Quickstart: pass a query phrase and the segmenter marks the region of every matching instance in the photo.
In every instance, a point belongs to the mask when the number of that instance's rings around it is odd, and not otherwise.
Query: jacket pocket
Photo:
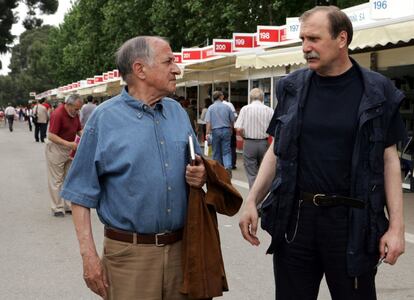
[[[379,173],[383,174],[384,170],[384,162],[383,158],[384,152],[384,137],[382,131],[378,128],[374,128],[374,129],[370,136],[370,141],[369,162],[370,170],[374,173]]]
[[[368,253],[377,253],[378,251],[379,242],[381,238],[387,230],[389,225],[389,221],[386,217],[384,209],[385,207],[385,193],[383,185],[378,184],[373,186],[370,193],[369,202],[368,216],[369,224],[368,236],[367,241],[368,239],[367,247]]]
[[[274,151],[275,155],[282,158],[286,155],[288,147],[290,134],[289,133],[288,126],[287,126],[290,119],[290,115],[283,115],[279,117],[278,117],[276,121],[275,127],[274,142]]]
[[[281,178],[276,178],[273,183],[268,195],[261,204],[259,210],[261,218],[261,225],[262,229],[269,233],[271,235],[273,235],[278,210],[279,202],[278,190],[281,184]]]

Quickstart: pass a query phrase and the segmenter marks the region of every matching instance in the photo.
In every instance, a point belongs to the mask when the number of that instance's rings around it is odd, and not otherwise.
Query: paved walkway
[[[98,299],[86,287],[82,279],[82,265],[71,217],[55,218],[51,217],[46,177],[46,164],[44,156],[44,144],[35,143],[32,133],[28,131],[27,124],[17,122],[13,134],[0,125],[0,182],[0,300],[53,299],[75,300],[84,299]],[[227,300],[273,300],[274,290],[272,268],[272,257],[264,254],[270,241],[268,235],[260,230],[259,234],[262,244],[258,247],[251,247],[239,236],[238,215],[232,218],[219,216],[219,228],[221,236],[223,253],[230,290],[220,299]],[[406,253],[394,267],[386,265],[381,266],[377,279],[379,300],[414,299],[414,244],[407,242]],[[407,233],[414,233],[414,194],[405,194],[406,222]],[[247,184],[242,165],[241,157],[238,159],[238,169],[234,171],[234,183],[245,198],[247,194]],[[99,251],[101,251],[102,235],[102,226],[94,212],[93,221],[94,234]],[[325,283],[321,287],[320,300],[330,299]]]

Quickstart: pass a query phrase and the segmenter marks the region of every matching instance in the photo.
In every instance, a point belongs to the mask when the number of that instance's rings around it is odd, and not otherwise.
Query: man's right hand
[[[77,149],[78,144],[75,142],[69,142],[68,145],[71,149],[71,150],[76,151]]]
[[[253,201],[247,201],[242,213],[239,223],[239,225],[242,235],[251,245],[258,246],[260,242],[256,235],[258,222],[258,214],[257,210],[256,205]]]
[[[95,255],[85,255],[81,258],[83,258],[83,275],[86,285],[95,293],[99,295],[106,300],[107,294],[107,289],[109,286],[107,279],[106,274],[103,268],[102,263],[98,255],[94,254]]]

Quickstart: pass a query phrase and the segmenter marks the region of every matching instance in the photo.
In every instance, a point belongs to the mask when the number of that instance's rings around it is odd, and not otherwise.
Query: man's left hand
[[[206,171],[202,158],[198,155],[196,155],[195,163],[192,167],[192,165],[187,165],[186,170],[186,181],[191,187],[200,188],[205,184],[206,180]]]
[[[390,228],[382,237],[380,241],[379,252],[380,250],[380,257],[385,257],[384,263],[385,262],[391,265],[395,264],[399,256],[404,253],[405,248],[405,244],[404,229],[400,229],[396,230]]]

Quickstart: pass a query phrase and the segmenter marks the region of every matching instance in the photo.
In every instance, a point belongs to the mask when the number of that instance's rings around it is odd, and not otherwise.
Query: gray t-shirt
[[[89,117],[95,108],[96,108],[96,104],[95,104],[88,102],[88,103],[83,105],[80,112],[80,120],[82,127],[84,127]]]

